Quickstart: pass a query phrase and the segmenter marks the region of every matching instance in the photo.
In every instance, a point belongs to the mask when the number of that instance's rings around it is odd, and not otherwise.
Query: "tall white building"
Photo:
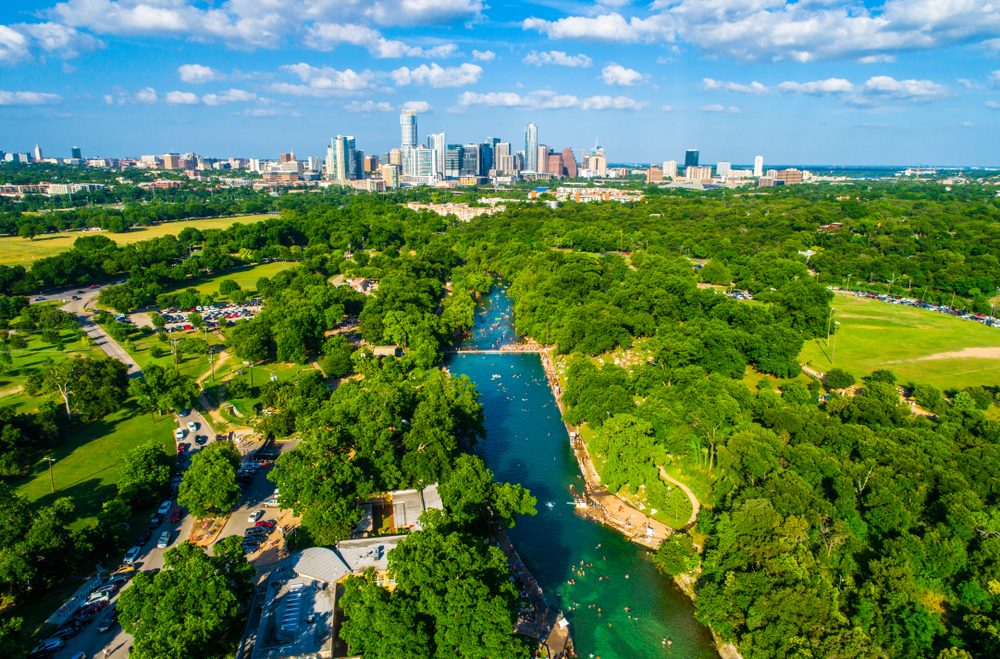
[[[37,162],[41,162],[43,158],[42,151],[40,145],[36,144],[34,150],[34,160]]]
[[[408,146],[413,147],[417,146],[418,142],[417,114],[416,110],[402,110],[400,117],[402,146]]]
[[[763,174],[763,157],[759,155],[755,157],[754,163],[753,176],[757,177],[761,177]]]
[[[308,159],[308,169],[311,171],[317,172],[321,171],[322,165],[322,161],[319,157],[310,156]]]
[[[538,141],[537,126],[533,121],[526,124],[525,135],[525,170],[538,171]]]
[[[433,174],[441,179],[445,179],[445,163],[447,150],[447,146],[445,140],[445,133],[441,132],[440,134],[428,134],[428,146],[433,153],[433,158],[435,162],[435,168]]]
[[[353,136],[338,136],[332,139],[327,151],[326,173],[329,178],[340,181],[358,177],[355,166],[355,141]]]
[[[721,177],[725,177],[730,175],[732,170],[731,163],[727,161],[720,161],[717,165],[716,170],[716,174]]]
[[[677,178],[677,168],[678,164],[677,161],[670,160],[672,161],[664,161],[662,169],[662,174],[664,179],[669,178]]]

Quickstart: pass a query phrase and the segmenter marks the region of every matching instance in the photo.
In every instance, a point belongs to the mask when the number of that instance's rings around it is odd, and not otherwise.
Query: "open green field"
[[[800,357],[801,362],[820,372],[824,372],[835,366],[850,372],[857,378],[881,368],[892,370],[901,384],[924,383],[943,389],[980,385],[1000,385],[1000,329],[987,327],[978,323],[933,312],[838,294],[833,303],[835,309],[834,320],[841,323],[836,341],[836,363],[831,365],[832,352],[824,338],[806,342]]]
[[[133,243],[172,234],[176,236],[185,227],[193,227],[203,231],[209,229],[225,229],[236,223],[249,224],[259,222],[272,216],[261,214],[225,218],[195,219],[164,223],[148,227],[136,227],[126,233],[99,232],[101,233],[65,232],[37,236],[32,240],[13,236],[0,238],[0,265],[21,265],[28,268],[34,259],[49,257],[68,250],[77,238],[90,235],[105,235],[120,245]]]
[[[237,282],[243,290],[255,290],[257,280],[262,277],[272,277],[280,271],[299,265],[294,262],[273,262],[255,266],[233,270],[216,276],[181,282],[163,292],[168,293],[194,288],[201,294],[218,293],[220,283],[226,279],[231,279]],[[227,299],[227,296],[220,296],[220,299]]]
[[[172,415],[151,418],[149,414],[138,412],[131,404],[99,421],[80,426],[77,432],[66,439],[64,445],[51,454],[56,460],[52,467],[56,493],[52,494],[47,462],[41,462],[33,468],[32,473],[14,485],[17,492],[37,506],[50,505],[55,499],[66,496],[72,497],[76,506],[77,519],[73,526],[79,528],[94,520],[104,502],[113,499],[122,457],[129,450],[153,439],[172,455],[175,451],[172,431],[176,424]]]

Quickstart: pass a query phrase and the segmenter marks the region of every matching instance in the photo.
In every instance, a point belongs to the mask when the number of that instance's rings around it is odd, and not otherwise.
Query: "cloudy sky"
[[[191,151],[214,156],[272,157],[291,148],[299,156],[322,155],[331,135],[352,135],[366,153],[381,153],[399,144],[399,109],[419,110],[419,135],[445,130],[448,142],[479,142],[492,135],[523,148],[523,124],[537,122],[540,142],[559,148],[604,145],[612,162],[681,160],[685,148],[700,148],[704,162],[748,163],[759,153],[767,163],[796,165],[917,164],[1000,165],[1000,0],[888,0],[884,3],[831,0],[637,0],[498,2],[477,0],[10,0],[0,5],[0,150],[27,151],[39,142],[46,155],[65,156],[77,144],[91,157]]]

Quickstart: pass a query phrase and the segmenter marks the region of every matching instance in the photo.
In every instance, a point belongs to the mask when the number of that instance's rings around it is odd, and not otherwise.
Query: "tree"
[[[653,558],[654,563],[660,571],[672,577],[690,572],[698,566],[698,555],[693,543],[691,536],[685,533],[676,533],[667,537],[661,544]]]
[[[164,557],[165,569],[156,573],[139,572],[130,585],[119,597],[118,609],[122,628],[133,636],[133,645],[129,655],[138,659],[205,659],[224,655],[230,648],[234,638],[240,631],[240,606],[243,598],[252,588],[252,575],[255,571],[239,549],[240,538],[232,537],[223,540],[214,547],[214,555],[210,558],[203,548],[188,541],[166,552]]]
[[[520,485],[494,482],[492,473],[478,457],[461,453],[455,461],[454,469],[447,480],[439,485],[439,492],[447,514],[447,519],[459,528],[482,534],[488,532],[492,520],[506,527],[513,527],[518,515],[536,515],[536,499]]]
[[[204,517],[220,515],[229,511],[239,498],[240,489],[236,481],[236,473],[241,463],[241,456],[235,447],[229,442],[212,442],[200,451],[192,460],[191,466],[184,475],[179,488],[178,503],[189,508],[190,512],[197,517]]]
[[[220,282],[219,289],[220,296],[228,296],[232,293],[241,290],[240,285],[235,281],[231,279],[225,279]]]
[[[852,386],[855,382],[855,377],[840,368],[833,368],[826,372],[826,384],[831,389],[843,389]]]
[[[195,329],[201,329],[204,323],[203,317],[200,313],[196,312],[188,313],[187,319],[188,323],[192,325]]]
[[[144,504],[154,502],[167,485],[171,474],[166,454],[154,440],[129,450],[123,457],[117,485],[119,497],[137,509]]]
[[[197,385],[194,380],[175,371],[156,365],[149,365],[142,374],[146,385],[145,389],[136,384],[136,395],[140,394],[149,397],[157,411],[188,408],[197,396],[199,391]]]
[[[23,619],[18,617],[10,617],[0,622],[0,654],[8,659],[22,659],[27,655],[21,643],[21,628],[23,624]]]
[[[328,376],[335,378],[343,378],[351,373],[352,365],[350,357],[353,351],[353,346],[343,335],[335,335],[325,342],[323,348],[324,355],[321,365]]]
[[[162,331],[166,325],[166,320],[160,313],[154,312],[150,314],[150,318],[155,328]]]

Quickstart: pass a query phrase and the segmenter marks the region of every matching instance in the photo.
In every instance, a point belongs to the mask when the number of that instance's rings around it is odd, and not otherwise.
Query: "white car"
[[[194,421],[188,421],[187,423],[187,427],[189,431],[193,433],[197,430],[198,426]]]
[[[124,557],[123,562],[128,565],[134,563],[142,549],[140,546],[134,546],[126,553]]]
[[[157,512],[158,515],[165,515],[171,510],[172,506],[172,501],[168,500],[161,504]]]
[[[182,428],[177,428],[174,433],[175,441],[179,441],[183,439],[185,435],[185,430]]]
[[[165,548],[169,545],[170,535],[170,531],[163,531],[160,536],[157,543],[157,548]]]
[[[260,510],[252,512],[249,516],[248,521],[251,523],[255,523],[261,519],[264,515],[266,511]]]

